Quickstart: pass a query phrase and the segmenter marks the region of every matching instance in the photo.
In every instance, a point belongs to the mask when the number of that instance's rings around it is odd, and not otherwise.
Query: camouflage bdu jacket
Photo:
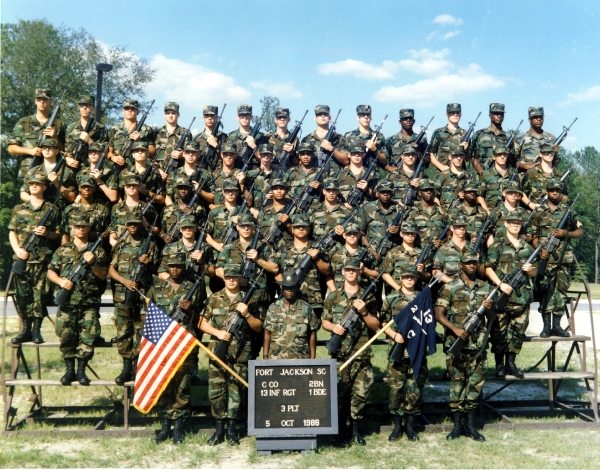
[[[311,133],[307,135],[302,139],[302,143],[309,143],[314,147],[316,155],[320,151],[320,147],[322,140],[317,134],[316,130]],[[330,142],[335,148],[341,152],[346,152],[345,148],[347,143],[345,138],[341,135],[335,132],[334,132],[331,138]],[[341,170],[343,167],[337,161],[333,156],[330,161],[331,162],[330,169],[331,173],[334,174],[336,170]]]
[[[323,320],[327,320],[335,325],[340,323],[345,313],[362,294],[364,289],[360,288],[357,292],[349,297],[343,288],[332,292],[327,295],[324,306],[323,315]],[[337,357],[338,361],[342,361],[348,358],[364,345],[369,340],[370,334],[368,328],[363,320],[359,319],[356,323],[353,328],[355,335],[354,340],[348,333],[344,337]],[[367,312],[372,315],[377,316],[377,303],[374,295],[370,294],[365,301]],[[373,357],[372,347],[368,347],[357,357],[357,361],[366,361]]]
[[[180,219],[185,214],[181,207],[182,203],[176,199],[175,203],[169,206],[165,207],[162,213],[161,226],[168,233],[171,229]],[[197,227],[206,221],[206,211],[200,204],[194,203],[191,208],[192,212],[189,214],[194,216]],[[183,203],[183,206],[187,207],[187,204]]]
[[[271,203],[266,205],[261,212],[258,224],[259,229],[261,233],[261,238],[266,238],[272,226],[276,224],[278,217],[283,213],[285,206],[283,206],[280,210],[276,211],[274,205]],[[288,245],[292,243],[293,238],[291,234],[285,230],[280,242],[279,245]],[[292,201],[286,198],[285,203],[286,205]],[[293,210],[289,217],[294,213],[294,212]]]
[[[369,133],[365,134],[361,133],[359,128],[349,132],[344,135],[346,142],[358,140],[362,140],[365,144],[373,137],[374,131],[371,129]],[[385,136],[381,133],[377,136],[376,144],[376,148],[382,153],[383,153],[388,161],[389,162],[390,157],[387,150],[386,141]],[[376,170],[378,173],[378,179],[385,178],[387,172],[378,162]],[[365,158],[364,165],[367,166],[370,162],[368,158]]]
[[[222,252],[217,255],[216,268],[224,268],[226,263],[233,263],[241,266],[244,262],[246,258],[246,251],[249,247],[242,248],[242,246],[239,239],[224,247]],[[258,252],[258,258],[270,262],[277,262],[274,252],[269,245],[259,240],[256,249]],[[266,276],[262,275],[258,282],[258,289],[266,289]],[[241,286],[242,290],[247,290],[245,286]],[[241,283],[245,284],[245,280],[242,279]],[[258,265],[256,269],[261,269]],[[258,296],[256,298],[258,301]]]
[[[208,299],[204,312],[202,321],[208,321],[214,327],[220,330],[225,329],[226,323],[234,312],[237,306],[243,299],[244,294],[241,290],[231,301],[224,288],[212,294]],[[236,362],[247,362],[251,357],[251,345],[250,328],[245,320],[240,335],[242,339],[242,344],[240,344],[235,336],[232,336],[228,351],[228,355],[236,358]],[[249,313],[262,321],[259,310],[256,303],[251,300],[248,305]],[[215,349],[220,340],[214,336],[210,336],[211,350]]]
[[[166,189],[165,194],[170,197],[174,202],[177,198],[175,181],[180,177],[183,177],[191,181],[191,178],[195,172],[188,174],[185,172],[184,167],[180,167],[173,170],[172,172],[168,174],[165,184]],[[214,193],[215,190],[212,179],[212,175],[205,169],[201,169],[199,175],[197,182],[202,185],[202,191],[209,193]],[[205,205],[205,201],[200,196],[196,199]],[[195,190],[192,186],[192,191],[196,191]]]
[[[282,297],[269,306],[264,322],[264,329],[271,332],[271,340],[269,353],[270,359],[308,359],[310,355],[309,345],[311,332],[319,330],[320,323],[309,304],[299,298],[287,309],[284,299]]]
[[[45,225],[48,232],[55,232],[60,228],[61,222],[61,214],[57,207],[46,201],[35,209],[30,202],[23,203],[14,207],[11,214],[11,219],[8,226],[8,230],[15,232],[20,246],[24,245],[23,244],[39,225],[40,221],[48,209],[52,211]],[[47,262],[51,259],[53,251],[58,244],[46,237],[40,237],[38,247],[38,257],[31,253],[27,260],[28,264],[37,264]],[[13,260],[18,260],[16,254],[13,254]]]
[[[399,169],[392,173],[387,173],[386,179],[391,182],[392,182],[394,191],[393,199],[398,201],[403,200],[405,196],[411,180],[414,179],[414,171],[406,171],[403,167],[402,161],[400,159],[399,165]]]
[[[96,202],[89,206],[85,206],[81,203],[74,203],[64,209],[62,220],[62,233],[72,237],[71,228],[71,215],[81,213],[87,215],[90,221],[90,234],[95,231],[95,236],[89,239],[93,241],[108,228],[111,220],[111,214],[109,208],[105,205],[99,202]]]
[[[125,126],[124,121],[111,127],[108,131],[107,141],[113,139],[111,144],[114,149],[114,155],[121,155],[121,150],[129,139],[130,133]],[[154,134],[152,128],[147,125],[143,125],[140,131],[140,137],[139,141],[154,145]],[[127,162],[127,166],[131,166],[134,163],[132,162]]]
[[[503,176],[494,165],[492,168],[486,170],[480,175],[479,180],[480,182],[478,195],[483,197],[489,209],[495,208],[502,203],[503,199],[502,193],[504,185],[515,175],[514,179],[518,184],[519,180],[519,177],[515,168],[507,168],[506,172]]]
[[[150,173],[150,174],[145,184],[146,189],[154,194],[165,195],[165,191],[163,182],[159,172],[154,168]],[[147,160],[147,164],[142,171],[137,171],[134,165],[132,166],[118,175],[118,185],[121,189],[125,186],[125,182],[124,182],[128,175],[135,174],[139,175],[141,179],[149,163]],[[140,198],[145,199],[151,199],[146,195],[142,195],[140,192]]]
[[[111,264],[121,276],[128,280],[131,280],[131,276],[137,264],[137,260],[141,256],[146,237],[142,237],[139,241],[135,241],[129,236],[123,241],[114,246]],[[153,283],[152,275],[149,271],[158,263],[158,251],[155,243],[151,240],[148,253],[150,260],[146,270],[146,275],[142,282],[143,286],[137,286],[140,291],[145,292]],[[124,303],[127,289],[124,285],[111,279],[111,286],[115,303]]]
[[[200,151],[202,155],[206,152],[208,134],[206,132],[206,127],[202,132],[195,136],[193,140],[198,142]],[[219,130],[217,133],[216,137],[219,143],[223,143],[227,139],[227,134],[226,134]]]
[[[402,155],[401,150],[406,144],[410,144],[414,142],[418,134],[418,133],[413,132],[408,139],[403,136],[401,131],[389,137],[386,141],[386,145],[387,155],[389,159],[389,165],[399,167],[402,165]],[[427,147],[427,138],[425,135],[416,147],[417,151],[422,156]]]
[[[457,196],[459,192],[463,190],[466,183],[470,179],[470,175],[465,169],[459,173],[456,173],[450,169],[442,172],[438,172],[434,181],[436,193],[442,206],[447,209]]]
[[[299,165],[290,168],[284,176],[284,179],[290,187],[288,194],[289,197],[294,198],[298,197],[305,186],[312,182],[319,171],[319,167],[314,166],[307,172]],[[320,189],[322,189],[321,185]]]
[[[448,223],[447,217],[437,205],[435,205],[429,210],[424,208],[421,202],[417,201],[411,209],[405,219],[414,222],[423,247],[426,243],[432,234],[435,238],[441,233]]]
[[[176,127],[173,133],[169,134],[166,125],[158,130],[154,136],[154,142],[156,149],[156,161],[162,162],[169,157],[184,134],[187,135],[183,143],[182,148],[188,140],[189,141],[192,137],[190,131],[180,126]],[[180,161],[184,161],[181,158]]]
[[[126,228],[126,215],[128,211],[141,213],[147,205],[147,203],[140,201],[133,207],[128,206],[125,201],[121,201],[113,206],[111,212],[112,231],[116,232],[118,236],[121,235]],[[160,218],[157,218],[157,212],[154,206],[150,205],[144,216],[149,225],[156,219],[156,226],[160,228]]]
[[[509,211],[504,203],[502,203],[498,206],[499,210],[495,214],[494,220],[490,226],[493,230],[494,237],[497,234],[506,234],[506,229],[504,223],[509,213]],[[517,205],[515,210],[522,220],[524,221],[529,217],[529,212],[521,206]],[[527,233],[532,233],[532,228],[530,227]]]
[[[118,180],[117,176],[114,172],[114,165],[110,160],[105,160],[101,172],[101,180],[109,189],[118,190]],[[97,183],[94,195],[95,199],[104,204],[111,209],[112,204]],[[91,171],[89,165],[82,165],[78,174],[80,178],[82,175],[91,175]]]
[[[193,285],[193,282],[184,280],[177,290],[173,287],[172,280],[168,278],[161,283],[150,288],[147,294],[148,299],[154,301],[156,305],[169,315],[177,306],[180,300],[184,298]],[[184,319],[180,324],[189,332],[196,337],[195,328],[198,322],[198,313],[201,307],[201,303],[202,294],[198,288],[190,298],[192,315],[186,315]],[[145,310],[142,314],[146,314]]]
[[[98,246],[94,252],[96,259],[94,265],[87,265],[88,274],[81,282],[83,289],[82,291],[76,284],[73,288],[68,304],[71,306],[87,306],[99,304],[101,296],[106,286],[106,282],[100,279],[93,274],[93,268],[95,264],[105,269],[109,266],[107,256],[102,246]],[[48,268],[56,273],[62,278],[67,278],[75,267],[84,253],[91,248],[92,243],[88,242],[81,248],[77,248],[73,242],[69,242],[59,247],[53,255]]]
[[[415,290],[410,297],[401,290],[399,291],[393,291],[387,295],[382,307],[381,316],[381,323],[389,323],[400,311],[416,297],[420,292]],[[387,338],[389,345],[389,352],[395,343],[392,338]],[[391,328],[396,332],[400,332],[398,325],[395,322]],[[405,350],[404,357],[408,357],[408,351]],[[389,362],[394,363],[393,359],[388,359]]]
[[[390,274],[395,282],[399,284],[400,282],[400,274],[403,267],[407,265],[415,265],[422,251],[418,246],[409,251],[403,244],[393,247],[386,255],[384,263],[387,266],[384,272]],[[427,270],[428,266],[424,266],[425,270]]]
[[[63,186],[74,193],[78,193],[78,188],[75,175],[71,169],[64,164],[57,174],[59,183],[59,186]],[[44,192],[44,199],[53,202],[61,211],[68,205],[68,201],[62,197],[60,191],[54,184],[47,180],[46,189]],[[34,175],[40,175],[47,179],[48,173],[44,164],[41,164],[27,171],[21,187],[20,191],[29,193],[29,186],[24,182]]]
[[[487,169],[490,162],[493,165],[492,159],[494,146],[501,144],[505,146],[510,138],[510,133],[503,130],[496,134],[490,125],[489,127],[476,131],[473,136],[472,141],[472,157],[477,158],[483,168]]]
[[[208,216],[207,231],[216,242],[221,243],[226,231],[229,227],[232,221],[232,217],[238,215],[239,206],[234,207],[230,212],[224,204],[214,208],[210,211]]]
[[[368,168],[364,165],[358,175],[354,175],[349,166],[340,170],[336,177],[338,181],[341,196],[345,202],[346,201],[360,180],[362,180]],[[369,189],[374,189],[377,181],[376,172],[372,171],[367,180]],[[372,198],[365,193],[364,200],[371,200]],[[332,173],[333,175],[333,168]]]
[[[28,149],[32,149],[36,147],[38,138],[43,131],[47,121],[42,124],[37,119],[35,114],[20,119],[13,130],[12,136],[7,145],[16,145]],[[24,179],[31,163],[32,157],[26,156],[22,156],[18,177],[20,179]],[[65,127],[61,120],[57,119],[53,128],[56,130],[56,139],[60,142],[64,142],[65,138]]]
[[[260,143],[268,143],[273,145],[274,157],[277,157],[277,155],[282,149],[282,148],[289,138],[291,133],[288,131],[283,138],[275,130],[264,133]],[[300,143],[298,137],[292,142],[293,146],[293,152],[296,151]]]
[[[537,209],[532,217],[531,224],[531,233],[540,238],[540,242],[544,242],[549,237],[560,221],[566,211],[568,206],[560,202],[556,209],[553,209],[546,203]],[[573,211],[564,229],[568,231],[573,231],[583,226],[577,219],[577,214]],[[573,249],[571,244],[567,241],[568,245],[563,259],[563,263],[573,263]],[[560,257],[565,241],[561,240],[556,252]],[[558,264],[558,261],[551,256],[548,261],[548,265]]]
[[[474,312],[479,308],[490,292],[490,285],[484,281],[477,279],[471,287],[463,280],[462,275],[456,279],[444,285],[435,304],[435,307],[441,306],[446,310],[445,314],[449,321],[453,323],[456,327],[461,327],[464,321],[470,313]],[[463,350],[469,351],[474,353],[481,348],[486,329],[483,327],[475,343],[471,337]],[[446,328],[444,340],[444,353],[450,348],[456,339],[453,333]]]
[[[79,136],[84,130],[80,118],[78,120],[69,124],[66,129],[65,144],[65,150],[70,153],[74,152],[80,140]],[[94,120],[88,135],[94,142],[106,142],[107,132],[106,127],[102,124]],[[88,143],[84,143],[83,150],[87,156]]]
[[[530,129],[529,131],[519,134],[515,140],[514,143],[513,151],[519,161],[523,163],[532,163],[536,161],[540,152],[540,145],[545,142],[552,143],[556,138],[555,136],[544,131],[540,136],[535,135]]]
[[[215,205],[222,204],[224,200],[223,195],[221,188],[225,179],[231,179],[237,182],[236,174],[237,176],[240,172],[241,169],[235,168],[230,172],[225,172],[221,167],[217,167],[212,173],[212,186],[215,197],[213,202]],[[247,181],[244,181],[245,187],[246,185]]]
[[[451,147],[459,145],[466,132],[466,130],[459,127],[453,131],[448,128],[448,124],[442,128],[436,129],[433,134],[431,143],[430,152],[434,154],[440,163],[449,166],[449,152]],[[470,156],[471,149],[471,145],[465,151],[466,157]]]
[[[308,213],[308,217],[312,226],[312,237],[317,240],[324,235],[330,233],[336,226],[340,224],[349,216],[351,211],[347,207],[337,203],[334,207],[330,208],[324,204],[320,204]],[[361,220],[360,213],[354,218],[353,223],[359,224],[362,228],[364,225],[364,221],[358,222],[357,218]],[[336,240],[342,242],[344,238],[336,236]]]
[[[449,209],[448,214],[449,219],[453,220],[460,215],[463,215],[467,221],[466,238],[473,243],[475,243],[478,234],[482,228],[486,218],[487,218],[487,214],[483,208],[479,205],[477,205],[473,208],[469,208],[463,202],[453,208]]]
[[[546,174],[540,166],[537,166],[527,171],[523,177],[522,182],[522,188],[524,192],[530,200],[536,203],[540,200],[540,198],[546,194],[546,182],[551,178],[561,178],[564,174],[556,168],[553,168],[551,174]],[[565,189],[561,191],[564,194],[569,194],[565,185]]]
[[[365,205],[362,211],[362,219],[365,225],[361,227],[367,238],[371,246],[377,246],[377,245],[385,235],[399,211],[403,208],[398,204],[392,204],[387,210],[383,208],[379,201],[372,201]]]
[[[436,253],[433,266],[433,269],[442,271],[450,277],[455,279],[461,274],[461,269],[459,265],[460,261],[460,257],[463,251],[463,250],[456,245],[452,239],[448,242],[443,244]],[[473,243],[466,242],[464,249],[468,251],[471,251],[473,247]]]
[[[350,253],[345,245],[346,244],[336,243],[331,249],[328,254],[331,271],[336,287],[343,286],[344,278],[341,271],[345,263],[348,258],[357,258],[361,256],[364,246],[360,246],[354,253]],[[376,260],[373,254],[369,252],[363,260],[364,266],[372,270],[376,264]],[[365,277],[361,277],[359,281],[362,285],[367,285],[369,281]]]

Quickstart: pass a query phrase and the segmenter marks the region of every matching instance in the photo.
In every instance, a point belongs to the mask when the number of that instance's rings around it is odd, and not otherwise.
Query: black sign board
[[[275,360],[249,361],[248,379],[249,384],[248,407],[248,435],[267,437],[302,436],[338,433],[337,404],[337,365],[334,359],[314,359],[312,360]]]

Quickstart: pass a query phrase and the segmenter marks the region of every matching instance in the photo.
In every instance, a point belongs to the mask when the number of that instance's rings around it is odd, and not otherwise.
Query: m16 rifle
[[[32,232],[28,236],[22,245],[21,248],[31,255],[33,255],[33,259],[39,258],[38,247],[42,237]],[[19,258],[12,264],[12,272],[20,276],[24,276],[26,270],[27,260]],[[48,208],[43,215],[37,226],[45,226],[45,225],[52,214],[52,208]]]
[[[289,160],[292,152],[288,152],[282,149],[279,153],[277,157],[278,167],[276,174],[276,178],[281,178],[284,171],[286,171],[289,164]],[[288,138],[285,143],[293,143],[299,135],[303,121],[309,110],[306,110],[301,120],[296,122],[296,125],[290,134]]]

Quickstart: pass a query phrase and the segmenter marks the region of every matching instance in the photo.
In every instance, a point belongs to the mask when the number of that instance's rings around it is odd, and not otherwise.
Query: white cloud
[[[281,99],[297,99],[302,98],[302,94],[299,90],[295,89],[292,82],[278,83],[273,82],[266,80],[258,82],[251,82],[251,86],[257,89],[266,90],[269,94],[277,97]]]
[[[476,93],[498,88],[505,87],[505,82],[484,72],[479,65],[472,63],[468,66],[457,70],[456,73],[439,75],[435,77],[418,81],[412,84],[400,86],[384,86],[372,95],[376,101],[391,103],[409,103],[416,106],[432,106],[440,102],[458,99],[468,94]]]
[[[584,102],[600,100],[600,85],[596,85],[585,89],[578,93],[568,93],[568,100],[559,104],[562,106],[566,106],[571,104],[575,102]]]
[[[457,26],[462,25],[463,21],[461,18],[456,18],[448,14],[441,14],[436,17],[433,21],[434,23],[445,26],[450,26],[452,25]]]
[[[362,61],[351,59],[318,65],[318,72],[323,75],[352,75],[358,78],[374,79],[376,80],[389,79],[394,77],[395,69],[394,63],[390,61],[384,61],[381,66],[375,66]]]
[[[435,52],[428,49],[423,49],[419,50],[409,50],[410,59],[405,59],[398,62],[398,65],[405,70],[419,74],[432,75],[436,75],[446,71],[453,67],[452,63],[446,60],[446,58],[449,54],[449,50],[445,49]]]
[[[460,30],[456,30],[456,31],[449,32],[442,36],[443,41],[444,40],[447,40],[460,34],[461,32]]]
[[[166,100],[174,100],[192,107],[201,108],[208,103],[233,102],[242,102],[251,97],[251,92],[236,83],[234,78],[199,65],[185,62],[177,59],[170,59],[160,54],[155,54],[149,65],[156,70],[156,78],[148,87],[148,95],[160,95]]]

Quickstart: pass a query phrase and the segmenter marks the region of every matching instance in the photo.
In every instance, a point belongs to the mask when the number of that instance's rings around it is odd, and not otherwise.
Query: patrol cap
[[[141,176],[132,172],[127,172],[124,177],[123,180],[123,185],[140,185],[141,183]]]
[[[406,233],[417,233],[417,228],[413,221],[407,221],[409,220],[402,222],[400,229],[401,232]]]
[[[468,223],[466,217],[462,214],[457,214],[452,218],[451,223],[452,226],[464,226],[468,225]]]
[[[309,226],[311,225],[307,215],[305,214],[295,214],[292,218],[292,227]]]
[[[298,153],[305,152],[315,153],[315,149],[313,145],[311,143],[307,142],[304,142],[300,144],[298,148]]]
[[[558,178],[549,178],[546,183],[546,190],[557,189],[561,190],[561,192],[564,188],[564,183]]]
[[[133,107],[131,108],[139,109],[139,101],[134,99],[125,99],[123,104],[123,108],[128,107]]]
[[[407,276],[418,277],[418,272],[416,266],[412,264],[406,264],[400,268],[400,276]]]
[[[510,153],[508,148],[507,148],[505,144],[501,143],[499,143],[493,146],[493,155],[497,155],[502,153],[506,153],[506,154]]]
[[[296,286],[299,282],[298,276],[295,271],[285,271],[283,274],[282,280],[281,281],[277,281],[275,282],[283,287],[292,287]]]
[[[194,215],[190,214],[183,214],[179,219],[179,224],[180,228],[189,227],[196,227],[196,221]]]
[[[138,224],[142,224],[142,221],[143,217],[140,211],[128,211],[127,210],[125,220],[126,218],[126,224],[130,224],[133,223]]]
[[[344,233],[348,234],[349,233],[359,233],[362,231],[361,230],[358,224],[351,222],[345,228]]]
[[[505,113],[505,105],[501,103],[491,103],[489,107],[489,112],[492,113]]]
[[[224,144],[223,144],[221,148],[221,153],[232,153],[236,154],[237,152],[237,147],[232,143],[228,142]]]
[[[276,108],[275,113],[275,117],[286,116],[284,117],[289,117],[290,115],[290,113],[289,108],[283,108],[279,107],[281,108]]]
[[[131,146],[132,151],[135,150],[141,149],[142,150],[147,150],[148,148],[148,143],[146,142],[141,141],[137,141],[133,143],[132,148]]]
[[[78,186],[82,187],[85,186],[89,186],[94,187],[96,186],[96,182],[95,178],[88,174],[84,174],[80,172],[81,173],[78,173],[76,178]]]
[[[175,102],[169,101],[171,102],[166,102],[164,106],[164,111],[171,110],[175,110],[173,111],[179,112],[179,104]]]
[[[523,221],[523,219],[520,212],[518,211],[519,210],[509,211],[505,219],[507,221],[517,221],[522,223]]]
[[[95,104],[95,96],[90,94],[81,94],[78,100],[78,104],[86,104],[94,106]]]
[[[472,191],[479,192],[479,187],[477,182],[472,180],[469,181],[465,183],[464,190],[465,192]]]
[[[529,107],[528,110],[528,114],[529,118],[531,118],[537,116],[544,116],[544,108],[542,107]]]
[[[364,153],[366,152],[366,148],[365,144],[362,140],[358,139],[352,139],[348,144],[347,148],[348,152]]]
[[[98,142],[95,142],[90,145],[89,144],[88,150],[89,152],[93,151],[97,151],[102,152],[103,150],[103,145]]]
[[[519,186],[519,183],[516,181],[506,181],[502,186],[503,191],[510,192],[517,192],[522,194],[523,192]]]
[[[36,172],[33,172],[29,177],[26,182],[27,185],[31,185],[33,183],[38,183],[46,185],[50,184],[49,183],[48,179],[43,175],[40,174]]]
[[[240,277],[241,275],[241,267],[239,264],[231,263],[226,263],[224,266],[224,276],[229,277]]]
[[[187,176],[180,175],[175,178],[174,184],[175,182],[175,187],[192,187],[192,184],[190,180]]]
[[[479,260],[479,254],[477,253],[472,253],[470,249],[467,250],[461,254],[460,258],[460,262],[462,263],[466,263],[471,261],[475,261],[478,262]]]
[[[35,98],[52,99],[52,94],[50,89],[46,88],[37,88],[35,91]]]
[[[409,144],[406,144],[401,147],[401,154],[403,155],[414,154],[416,155],[417,154],[417,150],[416,149],[413,145]]]
[[[271,184],[271,189],[275,188],[276,187],[283,187],[287,190],[289,190],[289,185],[281,178],[274,178]]]
[[[429,189],[434,189],[435,187],[433,181],[427,178],[423,178],[419,180],[419,185],[418,189],[420,190]]]
[[[556,153],[555,145],[549,142],[543,142],[540,146],[540,152],[543,153]]]
[[[344,260],[343,267],[343,269],[353,269],[357,270],[360,269],[360,258],[357,256],[346,256]]]
[[[165,256],[167,265],[185,265],[187,260],[186,254],[185,253],[181,251],[177,251],[177,252],[170,253],[169,255]]]
[[[86,214],[79,212],[74,214],[70,217],[70,221],[71,225],[87,226],[91,225],[89,216]]]
[[[372,110],[371,106],[369,105],[358,105],[356,109],[356,113],[359,114],[371,114]]]
[[[391,181],[383,179],[383,180],[378,181],[378,182],[375,189],[379,192],[387,191],[389,192],[393,192],[393,184]]]
[[[238,115],[247,114],[252,114],[252,106],[247,104],[242,104],[237,107],[237,113]]]
[[[238,214],[237,225],[240,226],[255,226],[254,219],[250,213],[244,213],[239,215]]]
[[[207,105],[203,107],[203,115],[217,115],[218,113],[218,106],[211,105]]]
[[[185,151],[199,152],[200,150],[199,143],[193,140],[190,140],[185,143],[183,149]]]
[[[408,109],[400,109],[399,113],[399,117],[400,119],[407,118],[414,118],[414,109],[410,109],[406,108]]]
[[[273,145],[270,143],[264,143],[260,145],[259,146],[259,153],[262,154],[273,154]]]
[[[230,178],[228,178],[223,180],[221,189],[224,191],[225,190],[239,190],[238,181]]]
[[[461,105],[458,103],[451,103],[447,104],[446,112],[461,112]]]
[[[323,188],[328,189],[335,189],[339,190],[339,184],[337,179],[332,177],[324,180],[323,184]]]
[[[55,148],[59,148],[58,142],[56,139],[52,138],[48,139],[44,139],[41,144],[41,147]]]
[[[450,147],[449,152],[450,155],[465,155],[465,151],[462,145],[454,145]]]
[[[315,108],[315,115],[322,113],[330,114],[330,107],[327,105],[317,105]]]

